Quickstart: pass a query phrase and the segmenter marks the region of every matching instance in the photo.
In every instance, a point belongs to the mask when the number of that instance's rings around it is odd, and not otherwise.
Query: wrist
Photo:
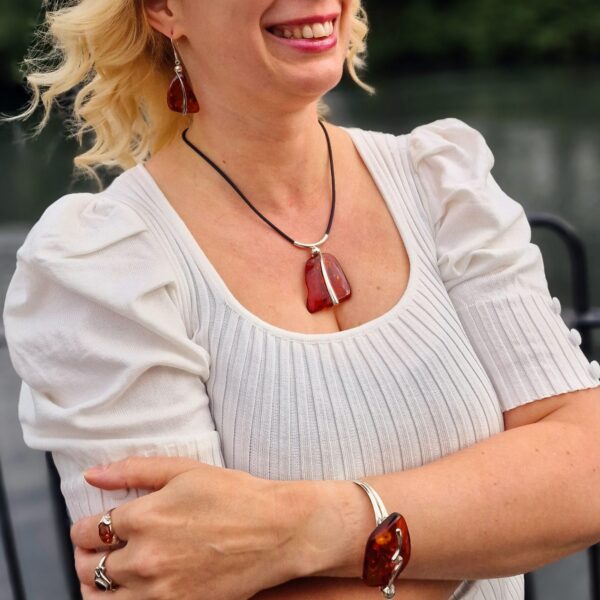
[[[277,482],[283,484],[279,490],[281,515],[288,515],[283,525],[292,541],[288,546],[286,559],[294,571],[294,578],[315,576],[346,577],[361,578],[366,541],[375,526],[373,510],[364,491],[351,481],[345,480],[316,481],[312,480],[297,480],[286,482]]]

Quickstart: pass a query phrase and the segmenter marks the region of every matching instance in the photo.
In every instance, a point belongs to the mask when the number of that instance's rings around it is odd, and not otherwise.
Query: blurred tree
[[[369,41],[370,66],[377,70],[399,65],[408,66],[487,65],[541,62],[566,63],[591,61],[600,59],[600,3],[596,0],[405,0],[399,7],[396,0],[365,0],[373,31]]]
[[[24,106],[28,97],[22,83],[23,75],[20,71],[20,65],[31,42],[36,25],[42,17],[41,6],[42,0],[0,0],[0,113],[10,114]]]
[[[31,41],[34,28],[42,17],[41,0],[0,0],[0,85],[18,81],[22,78],[17,65],[23,58],[27,48]]]

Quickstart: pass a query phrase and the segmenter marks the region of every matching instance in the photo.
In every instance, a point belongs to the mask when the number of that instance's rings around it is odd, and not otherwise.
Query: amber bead
[[[351,290],[350,285],[339,263],[335,257],[328,253],[318,253],[307,261],[305,268],[305,279],[308,293],[306,305],[309,312],[313,313],[325,308],[333,306],[334,302],[328,290],[322,270],[321,261],[321,255],[323,259],[323,265],[326,271],[332,287],[339,302],[346,300],[351,296]]]
[[[112,544],[114,539],[110,529],[109,525],[101,522],[98,526],[99,531],[99,535],[103,543],[108,544]]]
[[[406,567],[410,558],[410,539],[407,524],[401,513],[393,512],[380,523],[373,531],[369,537],[366,546],[362,580],[369,586],[386,586],[397,564],[398,550],[400,550],[399,554],[402,558],[402,565],[397,572],[396,577]],[[398,538],[396,532],[397,528],[401,532],[402,542],[399,549]]]

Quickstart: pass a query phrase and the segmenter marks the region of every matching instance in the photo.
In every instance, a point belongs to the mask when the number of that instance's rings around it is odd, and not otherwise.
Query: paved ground
[[[17,412],[19,381],[10,364],[6,349],[0,347],[0,452],[18,546],[20,561],[23,569],[28,600],[67,600],[64,582],[57,559],[58,549],[52,534],[51,518],[45,462],[43,453],[29,449],[23,442]],[[587,564],[587,554],[583,551],[535,572],[536,600],[590,600]],[[14,255],[27,230],[17,226],[1,226],[0,234],[0,307],[3,307],[6,287],[14,269]],[[0,547],[0,600],[13,600],[9,590],[4,556]]]

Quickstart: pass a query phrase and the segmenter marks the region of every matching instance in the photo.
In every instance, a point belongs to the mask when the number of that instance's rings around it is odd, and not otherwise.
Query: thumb
[[[176,476],[182,473],[198,467],[201,463],[193,459],[184,457],[174,457],[154,456],[150,457],[134,455],[106,465],[101,465],[84,471],[84,476],[87,482],[93,486],[109,490],[127,488],[139,488],[149,490],[157,490],[163,487]]]

